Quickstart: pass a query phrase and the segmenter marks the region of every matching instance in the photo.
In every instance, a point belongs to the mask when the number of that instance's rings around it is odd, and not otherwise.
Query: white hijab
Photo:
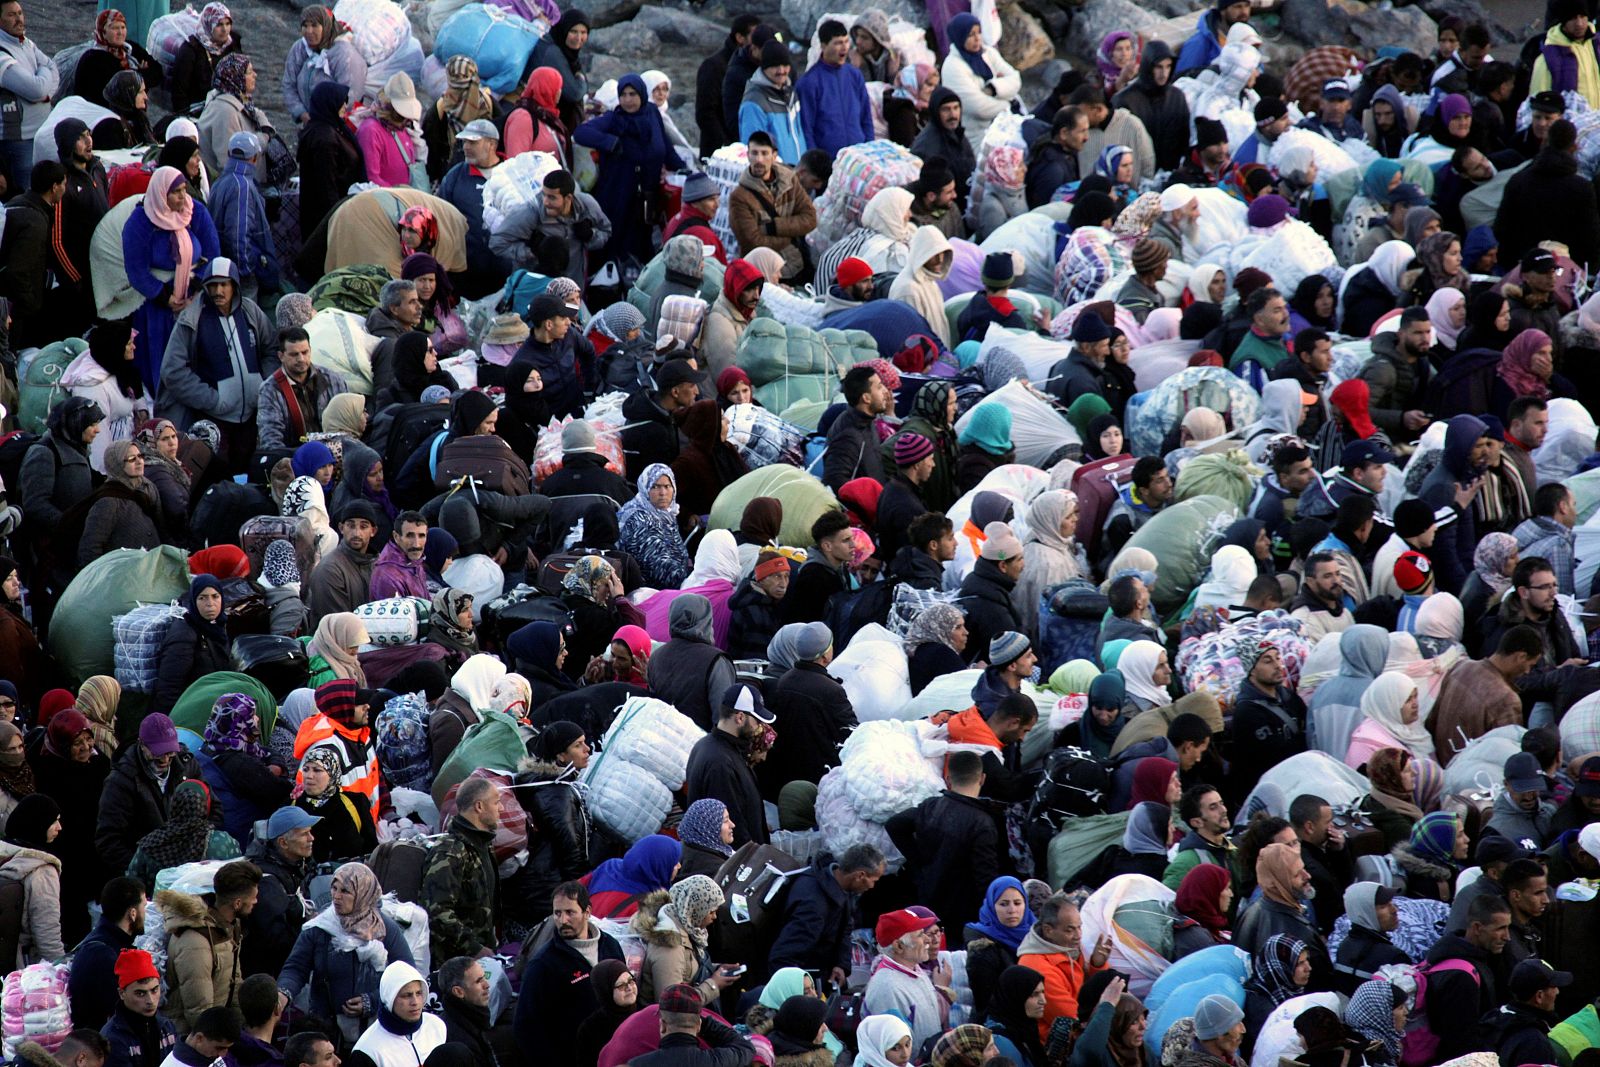
[[[694,569],[681,585],[681,589],[691,589],[719,580],[734,584],[738,582],[742,571],[738,549],[733,535],[729,530],[712,530],[704,535],[695,555]]]
[[[1122,673],[1126,684],[1126,692],[1131,697],[1136,697],[1153,707],[1167,706],[1173,702],[1166,688],[1153,682],[1153,673],[1165,655],[1165,650],[1157,642],[1140,640],[1131,643],[1122,653],[1118,661],[1118,667]]]
[[[1421,758],[1432,758],[1435,752],[1433,739],[1423,725],[1420,710],[1416,721],[1406,725],[1401,718],[1401,708],[1418,690],[1417,683],[1409,676],[1399,672],[1391,671],[1382,674],[1370,684],[1361,699],[1360,708],[1362,715],[1380,725],[1415,756]]]
[[[886,1014],[866,1016],[858,1025],[856,1033],[858,1051],[855,1062],[860,1067],[894,1067],[885,1054],[905,1039],[912,1036],[909,1026],[897,1016]]]

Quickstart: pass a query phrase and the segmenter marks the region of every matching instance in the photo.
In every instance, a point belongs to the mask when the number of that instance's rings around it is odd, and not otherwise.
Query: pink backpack
[[[1476,987],[1480,986],[1481,980],[1473,965],[1464,959],[1447,959],[1415,970],[1417,989],[1414,1009],[1409,1018],[1403,1039],[1400,1061],[1401,1067],[1425,1067],[1438,1062],[1437,1051],[1442,1037],[1432,1029],[1427,1018],[1427,993],[1430,977],[1441,972],[1460,972],[1468,974]]]

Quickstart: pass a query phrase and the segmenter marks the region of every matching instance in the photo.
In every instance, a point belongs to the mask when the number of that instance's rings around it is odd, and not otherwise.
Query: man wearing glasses
[[[19,707],[18,702],[19,696],[17,688],[12,682],[5,680],[0,680],[0,722],[12,722],[17,718]],[[4,748],[0,746],[0,754],[4,753]],[[19,744],[18,751],[22,749]]]

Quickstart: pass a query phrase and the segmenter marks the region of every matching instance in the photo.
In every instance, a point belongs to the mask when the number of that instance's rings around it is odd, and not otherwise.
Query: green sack
[[[1151,592],[1152,603],[1163,618],[1181,606],[1196,587],[1209,566],[1213,546],[1226,526],[1238,517],[1241,509],[1226,499],[1214,496],[1198,496],[1191,499],[1169,505],[1133,534],[1123,549],[1142,548],[1152,553],[1160,563],[1155,587]],[[1120,553],[1107,570],[1113,574],[1120,566]]]
[[[1262,472],[1251,466],[1245,453],[1236,449],[1225,453],[1197,455],[1185,463],[1174,486],[1173,501],[1178,502],[1205,495],[1220,497],[1242,512],[1249,506]]]
[[[516,720],[506,712],[475,708],[480,721],[468,727],[459,743],[447,758],[434,778],[430,791],[435,803],[442,809],[450,789],[466,779],[475,769],[484,768],[491,770],[513,772],[528,753]]]
[[[379,305],[381,289],[393,278],[386,268],[372,264],[356,264],[338,268],[325,274],[312,287],[308,294],[311,298],[315,309],[321,311],[333,308],[364,316]]]
[[[265,743],[275,724],[278,707],[276,699],[264,685],[253,677],[232,671],[218,671],[203,676],[192,683],[177,701],[169,714],[176,726],[190,729],[202,737],[217,699],[226,694],[238,693],[251,697],[255,702],[261,725],[261,743]]]
[[[714,501],[709,517],[709,528],[736,530],[750,500],[760,496],[775,497],[783,502],[783,520],[779,535],[780,544],[799,547],[811,545],[811,524],[826,511],[841,507],[832,491],[814,476],[798,468],[784,464],[772,464],[750,472],[723,488]]]
[[[126,614],[138,606],[172,602],[187,594],[191,579],[187,555],[176,546],[164,545],[154,549],[118,549],[99,557],[78,573],[64,591],[55,610],[56,625],[49,627],[49,651],[63,669],[74,689],[92,674],[113,674],[115,642],[112,621],[115,616]]]
[[[659,253],[643,268],[627,296],[627,301],[649,319],[655,295],[665,280],[664,251]],[[708,257],[703,260],[703,273],[698,294],[710,309],[721,293],[725,267],[714,258]],[[656,323],[651,321],[647,323],[647,330],[653,335]]]
[[[1128,823],[1129,812],[1115,813],[1067,819],[1048,845],[1048,880],[1053,889],[1060,891],[1109,848],[1121,843]]]
[[[77,338],[67,338],[53,343],[24,358],[19,368],[19,401],[18,424],[21,429],[38,434],[46,432],[46,422],[50,409],[70,396],[68,390],[60,384],[60,379],[69,364],[89,347],[85,341]]]
[[[734,363],[748,373],[760,404],[774,411],[784,411],[801,402],[829,402],[836,393],[843,374],[855,364],[880,358],[876,343],[866,331],[826,329],[818,330],[759,316],[744,331],[735,354]]]

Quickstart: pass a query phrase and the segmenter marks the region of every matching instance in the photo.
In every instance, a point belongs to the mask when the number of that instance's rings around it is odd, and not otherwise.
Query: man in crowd
[[[499,900],[499,880],[491,846],[499,824],[501,801],[498,785],[486,778],[468,777],[456,794],[457,814],[451,819],[446,837],[430,851],[422,885],[421,902],[430,913],[430,949],[439,958],[462,955],[478,958],[493,955],[498,942],[495,931]]]
[[[311,434],[322,432],[322,416],[333,397],[351,391],[342,375],[314,363],[310,336],[303,327],[292,327],[278,332],[280,367],[265,378],[257,399],[257,449],[262,450],[293,450]]]

